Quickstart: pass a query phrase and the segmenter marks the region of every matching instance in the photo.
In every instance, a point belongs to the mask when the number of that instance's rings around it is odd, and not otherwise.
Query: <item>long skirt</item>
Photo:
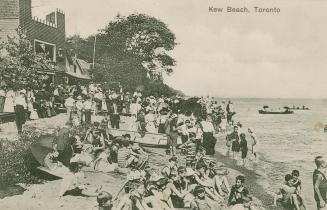
[[[160,133],[164,134],[166,129],[165,128],[165,124],[159,124],[158,133]]]
[[[203,135],[203,147],[204,147],[206,151],[206,155],[213,155],[215,152],[215,147],[216,141],[215,137],[214,137],[212,132],[204,132]]]
[[[37,110],[32,109],[31,112],[30,118],[31,120],[35,120],[39,119],[38,115],[36,111]]]
[[[26,120],[26,113],[24,107],[21,105],[16,105],[14,110],[15,111],[16,119],[15,118],[17,127],[18,130],[18,133],[21,133],[22,131],[22,125],[25,124]]]
[[[169,135],[169,139],[168,137],[169,143],[168,141],[169,145],[169,146],[173,146],[176,147],[177,145],[178,133],[176,132],[171,132]]]

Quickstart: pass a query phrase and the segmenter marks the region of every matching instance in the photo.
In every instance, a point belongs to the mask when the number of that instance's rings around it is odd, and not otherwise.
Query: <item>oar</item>
[[[121,192],[124,188],[126,184],[127,184],[129,180],[125,181],[125,182],[114,198],[113,201],[117,200],[118,197]]]

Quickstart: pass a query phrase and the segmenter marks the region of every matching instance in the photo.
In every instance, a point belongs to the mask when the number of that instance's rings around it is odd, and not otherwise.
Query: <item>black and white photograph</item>
[[[255,210],[327,210],[327,1],[321,0],[0,0],[0,210]]]

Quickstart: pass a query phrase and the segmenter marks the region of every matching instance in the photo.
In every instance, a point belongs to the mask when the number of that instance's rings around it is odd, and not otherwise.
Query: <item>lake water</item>
[[[313,198],[312,173],[315,167],[314,161],[314,157],[318,155],[326,155],[327,143],[327,133],[324,133],[322,128],[316,125],[327,123],[327,100],[314,100],[310,99],[306,100],[288,99],[233,99],[235,111],[238,113],[234,116],[235,121],[240,121],[244,127],[243,132],[247,132],[247,128],[251,126],[255,130],[257,137],[260,142],[260,159],[254,170],[259,171],[267,176],[261,178],[270,184],[266,186],[268,191],[275,191],[283,181],[285,175],[295,169],[300,170],[300,177],[303,183],[304,193],[309,209],[315,209],[315,203]],[[267,105],[274,110],[286,106],[305,106],[311,109],[307,111],[295,110],[295,114],[283,115],[266,115],[258,114],[258,110]]]

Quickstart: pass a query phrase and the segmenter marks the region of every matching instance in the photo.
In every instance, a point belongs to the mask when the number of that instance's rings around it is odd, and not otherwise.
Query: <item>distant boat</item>
[[[258,110],[259,114],[292,114],[295,112],[293,111],[288,110],[282,111],[271,111],[259,110],[259,112]]]
[[[293,114],[294,112],[295,111],[291,111],[289,107],[284,107],[284,110],[282,111],[269,111],[266,109],[270,107],[266,105],[264,105],[262,110],[258,110],[259,114]]]
[[[296,107],[294,106],[289,109],[291,110],[311,110],[309,108],[304,106],[300,107]]]

